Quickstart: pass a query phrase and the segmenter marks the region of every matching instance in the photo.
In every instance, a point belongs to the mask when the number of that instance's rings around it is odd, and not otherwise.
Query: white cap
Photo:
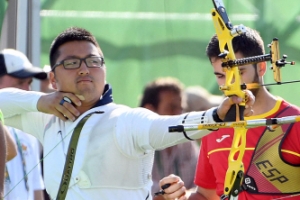
[[[5,75],[9,75],[18,78],[27,78],[34,77],[38,79],[46,79],[48,74],[38,67],[34,67],[28,59],[22,52],[12,49],[5,49],[0,52],[0,76]]]
[[[46,65],[43,67],[43,71],[47,73],[51,71],[51,66],[50,65]]]

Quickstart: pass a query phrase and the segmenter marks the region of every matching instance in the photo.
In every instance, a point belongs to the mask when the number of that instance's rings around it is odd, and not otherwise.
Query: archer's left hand
[[[226,97],[218,108],[217,111],[217,113],[220,119],[223,120],[224,120],[225,116],[230,108],[233,104],[238,104],[242,102],[243,100],[243,99],[237,96],[233,96],[229,97]],[[245,90],[246,96],[246,98],[244,114],[245,117],[251,116],[253,113],[252,106],[254,105],[255,99],[255,98],[251,91],[247,90]]]

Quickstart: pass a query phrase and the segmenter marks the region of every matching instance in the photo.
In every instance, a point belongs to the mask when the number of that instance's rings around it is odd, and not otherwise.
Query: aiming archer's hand
[[[233,104],[238,104],[242,102],[244,100],[241,98],[236,96],[232,96],[230,97],[226,97],[218,108],[217,111],[217,113],[220,119],[223,120],[224,120],[225,116]],[[251,91],[247,90],[245,90],[246,96],[245,108],[244,112],[244,116],[251,116],[253,113],[252,107],[255,101],[255,98]]]

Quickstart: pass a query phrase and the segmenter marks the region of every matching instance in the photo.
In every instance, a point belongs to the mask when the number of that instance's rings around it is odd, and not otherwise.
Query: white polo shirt
[[[23,164],[22,156],[19,150],[17,156],[12,159],[6,163],[7,172],[5,179],[5,190],[4,194],[5,200],[34,200],[34,190],[41,190],[45,189],[43,180],[42,176],[40,160],[40,154],[39,141],[32,136],[21,131],[11,127],[7,127],[9,132],[17,145],[15,134],[16,134],[21,146],[23,156],[25,163]],[[28,191],[25,186],[24,171],[28,174],[28,178],[27,182],[28,186]]]

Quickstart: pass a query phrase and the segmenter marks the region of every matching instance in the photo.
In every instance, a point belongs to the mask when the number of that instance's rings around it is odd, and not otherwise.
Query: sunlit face
[[[254,68],[252,64],[250,65],[240,66],[239,69],[242,81],[242,83],[261,83],[261,78],[258,73],[257,70],[257,66],[255,67]],[[210,61],[212,61],[212,64],[215,76],[216,76],[217,82],[220,86],[225,84],[225,77],[226,79],[225,73],[222,68],[222,60],[218,58],[214,58]],[[239,53],[235,53],[237,59],[244,57]],[[252,89],[252,90],[255,94],[257,91],[256,89]]]
[[[26,78],[22,79],[13,77],[9,75],[4,75],[1,79],[0,84],[0,88],[3,88],[12,87],[20,89],[29,91],[31,88],[32,78]]]
[[[94,102],[98,101],[103,92],[106,76],[106,68],[104,64],[103,67],[95,68],[90,68],[86,66],[85,62],[82,62],[79,68],[75,69],[65,69],[62,64],[55,68],[55,75],[52,71],[50,74],[50,80],[53,88],[59,91],[69,92],[80,95],[84,96],[86,101],[90,101]],[[56,64],[66,59],[75,58],[86,58],[92,56],[99,56],[103,57],[102,53],[95,45],[90,42],[86,41],[72,41],[64,44],[60,46],[58,50],[60,54],[56,62]]]
[[[181,114],[183,109],[182,106],[182,99],[181,95],[176,93],[172,91],[161,91],[159,95],[159,99],[160,99],[157,109],[154,111],[160,115],[176,115]]]

